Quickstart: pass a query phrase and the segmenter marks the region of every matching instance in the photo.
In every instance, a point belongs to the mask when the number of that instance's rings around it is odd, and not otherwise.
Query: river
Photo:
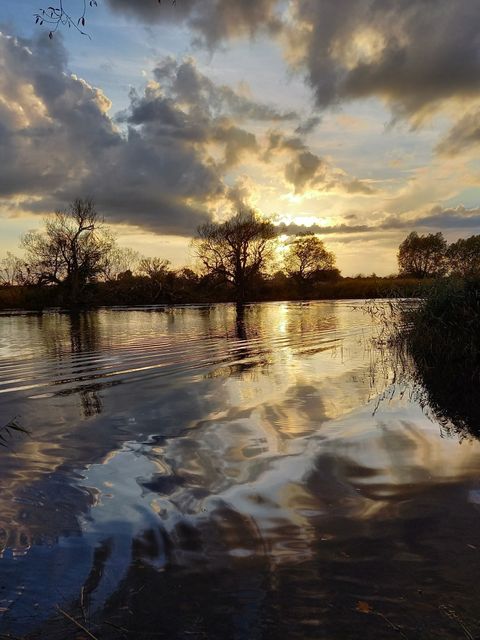
[[[480,635],[480,616],[474,594],[478,585],[480,542],[480,445],[475,438],[453,430],[431,410],[421,389],[394,365],[386,347],[379,348],[379,320],[364,311],[360,300],[306,303],[267,303],[248,306],[240,317],[232,305],[106,309],[75,315],[60,312],[0,314],[0,426],[14,420],[21,429],[3,427],[0,454],[0,633],[31,638],[89,638],[80,625],[99,638],[303,639],[472,638]]]

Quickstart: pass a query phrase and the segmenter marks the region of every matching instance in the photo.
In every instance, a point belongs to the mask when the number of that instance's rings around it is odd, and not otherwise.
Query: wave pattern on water
[[[340,347],[344,336],[338,329],[325,327],[306,328],[300,331],[294,326],[281,336],[268,331],[248,337],[243,322],[232,336],[227,328],[224,334],[217,332],[211,335],[178,332],[159,336],[148,334],[141,338],[129,337],[119,332],[105,349],[103,344],[96,350],[83,349],[82,344],[76,345],[73,340],[70,353],[66,350],[53,356],[48,354],[43,357],[16,358],[14,363],[10,357],[0,359],[0,394],[38,390],[42,393],[59,393],[72,392],[91,382],[113,379],[121,383],[151,375],[162,377],[200,375],[224,366],[231,367],[253,365],[266,359],[273,353],[277,356],[285,349],[292,355],[311,353],[325,349],[334,349]],[[348,328],[348,337],[364,337],[369,324],[366,320],[363,325]],[[97,331],[98,327],[86,326],[86,330]],[[90,341],[97,341],[99,336],[90,336]]]

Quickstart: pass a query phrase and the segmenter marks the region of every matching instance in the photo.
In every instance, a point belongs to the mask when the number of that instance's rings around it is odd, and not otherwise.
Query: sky
[[[97,0],[98,7],[87,7],[85,33],[62,25],[49,39],[49,24],[35,24],[34,16],[43,0],[2,0],[0,13],[0,255],[18,249],[20,235],[42,225],[45,214],[65,207],[76,197],[93,197],[99,212],[114,229],[121,245],[132,247],[145,255],[167,257],[176,268],[191,263],[190,242],[198,225],[211,220],[222,220],[245,206],[273,219],[286,239],[307,230],[317,233],[334,253],[343,275],[395,273],[397,244],[412,230],[424,233],[442,231],[450,242],[480,232],[480,30],[480,3],[475,0],[178,0]],[[64,7],[75,19],[81,15],[84,0],[63,0]],[[58,6],[58,0],[50,0],[43,4]]]

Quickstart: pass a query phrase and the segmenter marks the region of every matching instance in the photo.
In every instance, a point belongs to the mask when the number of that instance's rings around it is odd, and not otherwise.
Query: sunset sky
[[[2,0],[0,12],[0,254],[18,250],[19,235],[40,225],[45,214],[66,205],[73,197],[91,196],[108,222],[116,227],[120,243],[146,254],[168,257],[176,267],[190,262],[189,243],[197,225],[210,219],[221,220],[241,205],[251,206],[278,222],[287,236],[309,225],[336,254],[343,275],[375,272],[383,276],[396,271],[396,247],[413,228],[422,233],[443,231],[449,241],[480,232],[480,2],[474,0],[178,0],[173,7],[167,0],[100,0],[97,8],[88,9],[86,29],[91,39],[63,27],[49,40],[47,28],[36,25],[32,14],[58,0]],[[65,7],[78,16],[82,0],[64,0]]]

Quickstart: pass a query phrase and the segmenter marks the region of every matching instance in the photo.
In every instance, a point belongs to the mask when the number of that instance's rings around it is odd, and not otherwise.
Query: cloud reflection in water
[[[75,609],[82,589],[89,614],[96,623],[112,619],[127,625],[120,604],[139,614],[143,624],[155,628],[161,613],[166,637],[199,628],[208,637],[222,637],[234,625],[242,639],[268,624],[271,632],[257,637],[309,637],[309,633],[327,632],[343,610],[353,611],[357,599],[395,603],[393,617],[400,616],[399,606],[414,607],[412,591],[421,584],[429,614],[436,617],[444,589],[455,587],[453,596],[464,608],[471,552],[480,541],[470,524],[478,517],[475,499],[480,467],[478,442],[447,438],[407,392],[391,394],[393,374],[373,353],[371,319],[347,303],[303,303],[254,304],[239,321],[230,305],[194,308],[101,311],[76,318],[64,315],[1,317],[0,401],[2,414],[19,415],[33,437],[17,442],[14,450],[2,454],[1,539],[4,550],[0,563],[5,629],[23,633],[47,620],[56,604]],[[342,637],[353,638],[358,620],[353,612],[341,619]],[[452,543],[461,539],[456,568],[450,562]],[[372,637],[384,637],[370,620]],[[284,600],[287,577],[292,597]],[[379,395],[392,399],[377,403]]]

